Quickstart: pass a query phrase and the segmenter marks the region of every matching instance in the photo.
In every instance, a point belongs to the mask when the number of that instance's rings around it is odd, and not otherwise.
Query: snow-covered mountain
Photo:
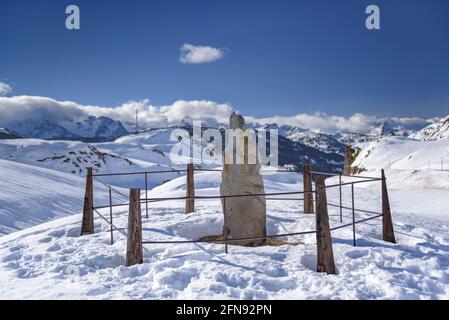
[[[326,134],[313,132],[313,131],[293,126],[286,125],[280,126],[274,123],[270,124],[261,125],[255,124],[254,127],[256,130],[260,128],[266,130],[274,129],[278,130],[278,134],[294,142],[300,143],[307,146],[314,148],[322,152],[327,153],[333,153],[343,155],[345,146],[343,143],[341,143],[330,135]]]
[[[376,141],[372,142],[366,145],[360,152],[353,165],[362,168],[368,169],[375,168],[379,169],[383,168],[387,168],[411,170],[421,170],[430,169],[439,170],[444,169],[449,170],[449,140],[431,141],[421,141],[404,137],[386,137]]]
[[[16,134],[11,133],[8,129],[4,128],[0,128],[0,139],[17,139],[22,138],[22,137]]]
[[[18,122],[13,124],[9,126],[9,130],[15,133],[19,134],[23,137],[28,138],[37,138],[49,140],[54,140],[58,139],[63,140],[71,140],[75,139],[80,136],[70,132],[59,124],[56,124],[47,120],[43,119],[43,120],[28,121]]]
[[[266,130],[273,129],[278,129],[278,148],[279,165],[282,167],[292,167],[301,170],[304,164],[312,164],[315,170],[330,172],[340,172],[343,162],[343,158],[338,147],[344,148],[344,146],[340,144],[332,138],[322,139],[323,144],[315,143],[312,139],[301,141],[294,141],[288,137],[292,132],[296,132],[296,128],[285,126],[279,127],[275,124],[262,126],[254,126],[255,131],[262,129]],[[171,127],[166,129],[149,130],[150,136],[144,138],[148,144],[148,140],[155,141],[160,144],[167,144],[172,131],[178,127]],[[182,127],[191,132],[192,128],[188,122],[182,122]],[[267,150],[269,150],[270,142],[267,134]],[[225,141],[223,128],[218,128],[221,129],[223,142]],[[332,141],[339,147],[332,146],[332,143],[326,143]],[[317,135],[309,131],[305,131],[313,136]],[[117,142],[122,141],[127,138],[125,137],[117,140]],[[169,143],[170,150],[174,142]],[[208,144],[204,140],[203,145]]]
[[[334,153],[342,155],[344,154],[345,145],[334,138],[328,135],[320,133],[315,133],[311,131],[293,131],[286,137],[293,141],[302,143],[326,153]]]
[[[355,172],[368,175],[378,175],[381,169],[386,169],[389,180],[389,185],[395,188],[408,189],[408,188],[419,189],[449,189],[449,140],[429,141],[421,141],[405,137],[385,137],[364,145],[361,149],[352,165]]]
[[[347,145],[356,148],[366,143],[374,141],[380,137],[377,135],[371,135],[358,133],[350,132],[342,132],[332,135],[333,138],[338,141],[344,145]]]
[[[68,120],[57,123],[46,119],[38,119],[23,121],[19,121],[12,123],[8,126],[8,130],[13,133],[26,138],[36,138],[50,140],[76,140],[90,142],[111,141],[128,133],[120,121],[113,120],[107,117],[98,117],[91,116],[81,121]]]
[[[378,129],[377,130],[377,134],[380,136],[407,136],[409,135],[409,131],[404,129],[401,125],[394,122],[394,121],[389,120],[386,120],[382,121]]]
[[[425,141],[432,141],[445,139],[449,139],[449,116],[442,119],[430,125],[411,135],[411,137],[417,139]]]
[[[63,123],[63,126],[71,132],[75,133],[79,136],[83,138],[83,141],[111,141],[117,138],[128,134],[128,132],[125,128],[120,121],[113,120],[107,117],[99,117],[89,116],[88,118],[78,122],[72,121],[67,121]]]

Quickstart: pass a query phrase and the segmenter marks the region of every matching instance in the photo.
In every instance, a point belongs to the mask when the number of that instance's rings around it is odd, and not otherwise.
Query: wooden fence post
[[[195,211],[195,199],[192,197],[195,197],[194,180],[194,168],[193,164],[188,164],[187,167],[187,182],[186,197],[190,197],[186,200],[185,212],[186,214],[191,213]]]
[[[129,213],[128,220],[127,243],[126,266],[130,266],[143,263],[142,236],[141,206],[140,201],[140,189],[130,189],[129,198]]]
[[[386,182],[385,174],[383,169],[381,170],[382,186],[382,209],[383,217],[382,215],[383,233],[383,240],[392,243],[396,243],[393,224],[391,214],[388,192]]]
[[[87,168],[87,173],[85,191],[82,222],[81,232],[81,236],[95,233],[94,232],[94,227],[93,204],[93,168]]]
[[[304,166],[303,183],[304,195],[304,213],[314,213],[313,195],[312,188],[311,166],[311,165],[307,164],[305,165]]]
[[[344,155],[344,167],[343,174],[347,176],[350,176],[351,174],[351,166],[353,161],[352,156],[352,151],[350,146],[346,146],[345,148]]]
[[[334,261],[331,235],[329,221],[327,203],[325,183],[323,176],[318,176],[315,181],[316,191],[316,228],[317,250],[317,272],[325,272],[328,274],[336,274],[336,270]]]

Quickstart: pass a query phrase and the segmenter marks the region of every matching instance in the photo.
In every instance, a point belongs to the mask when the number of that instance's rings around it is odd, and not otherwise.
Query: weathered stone
[[[227,198],[222,200],[225,223],[223,230],[223,235],[229,239],[256,237],[266,237],[266,200],[264,195],[258,196],[234,197]],[[265,194],[264,187],[263,178],[260,173],[260,165],[257,160],[257,156],[247,155],[246,150],[258,150],[255,148],[255,139],[245,139],[244,148],[244,160],[243,164],[224,164],[222,174],[222,182],[220,188],[220,192],[222,196],[249,194]],[[246,125],[242,116],[237,113],[233,113],[230,118],[230,129],[239,129],[246,130]],[[225,159],[236,159],[236,152],[239,148],[236,142],[237,147],[225,149]],[[234,244],[253,246],[263,244],[265,240],[249,241],[231,242]],[[254,159],[254,164],[251,164],[251,159]],[[227,144],[229,147],[229,140]]]

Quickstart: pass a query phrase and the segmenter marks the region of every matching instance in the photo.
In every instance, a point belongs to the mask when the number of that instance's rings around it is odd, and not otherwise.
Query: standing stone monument
[[[235,112],[230,115],[230,129],[241,129],[242,135],[232,136],[228,133],[226,146],[224,156],[224,161],[222,175],[222,182],[220,186],[220,192],[222,196],[248,194],[265,194],[263,178],[260,173],[260,164],[257,158],[257,154],[248,154],[248,151],[253,152],[257,152],[257,147],[254,135],[247,135],[245,120],[239,113]],[[238,197],[222,198],[222,203],[224,215],[224,221],[223,236],[228,239],[244,238],[251,237],[262,237],[266,236],[266,200],[264,195],[256,196]],[[265,243],[265,240],[249,241],[245,241],[231,242],[235,244],[249,246],[256,246]],[[238,156],[237,152],[244,152],[243,163],[236,163]],[[240,145],[238,139],[246,136]],[[230,139],[235,140],[232,144]]]

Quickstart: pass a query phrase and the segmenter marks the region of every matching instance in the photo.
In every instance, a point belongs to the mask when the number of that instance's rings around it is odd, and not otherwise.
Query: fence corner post
[[[140,189],[134,189],[130,189],[129,198],[129,210],[128,223],[127,242],[126,265],[128,267],[137,264],[143,263],[142,236],[141,204],[140,203]]]
[[[391,216],[391,212],[387,187],[385,174],[383,169],[381,170],[382,186],[382,214],[383,236],[383,240],[392,243],[396,243],[392,218]]]
[[[304,167],[303,174],[303,178],[304,200],[304,213],[309,213],[313,214],[314,212],[313,196],[312,189],[311,164],[305,164]]]
[[[94,228],[93,205],[93,170],[90,166],[87,170],[84,203],[83,208],[83,212],[81,232],[81,236],[85,235],[94,234]]]
[[[191,163],[187,165],[187,183],[186,194],[187,200],[186,198],[185,212],[186,214],[191,213],[195,211],[195,201],[194,196],[195,198],[194,177],[194,165]]]
[[[336,270],[333,253],[331,233],[330,229],[326,194],[325,181],[323,176],[318,176],[315,181],[316,195],[316,228],[317,250],[317,272],[325,272],[328,274],[336,274]]]

